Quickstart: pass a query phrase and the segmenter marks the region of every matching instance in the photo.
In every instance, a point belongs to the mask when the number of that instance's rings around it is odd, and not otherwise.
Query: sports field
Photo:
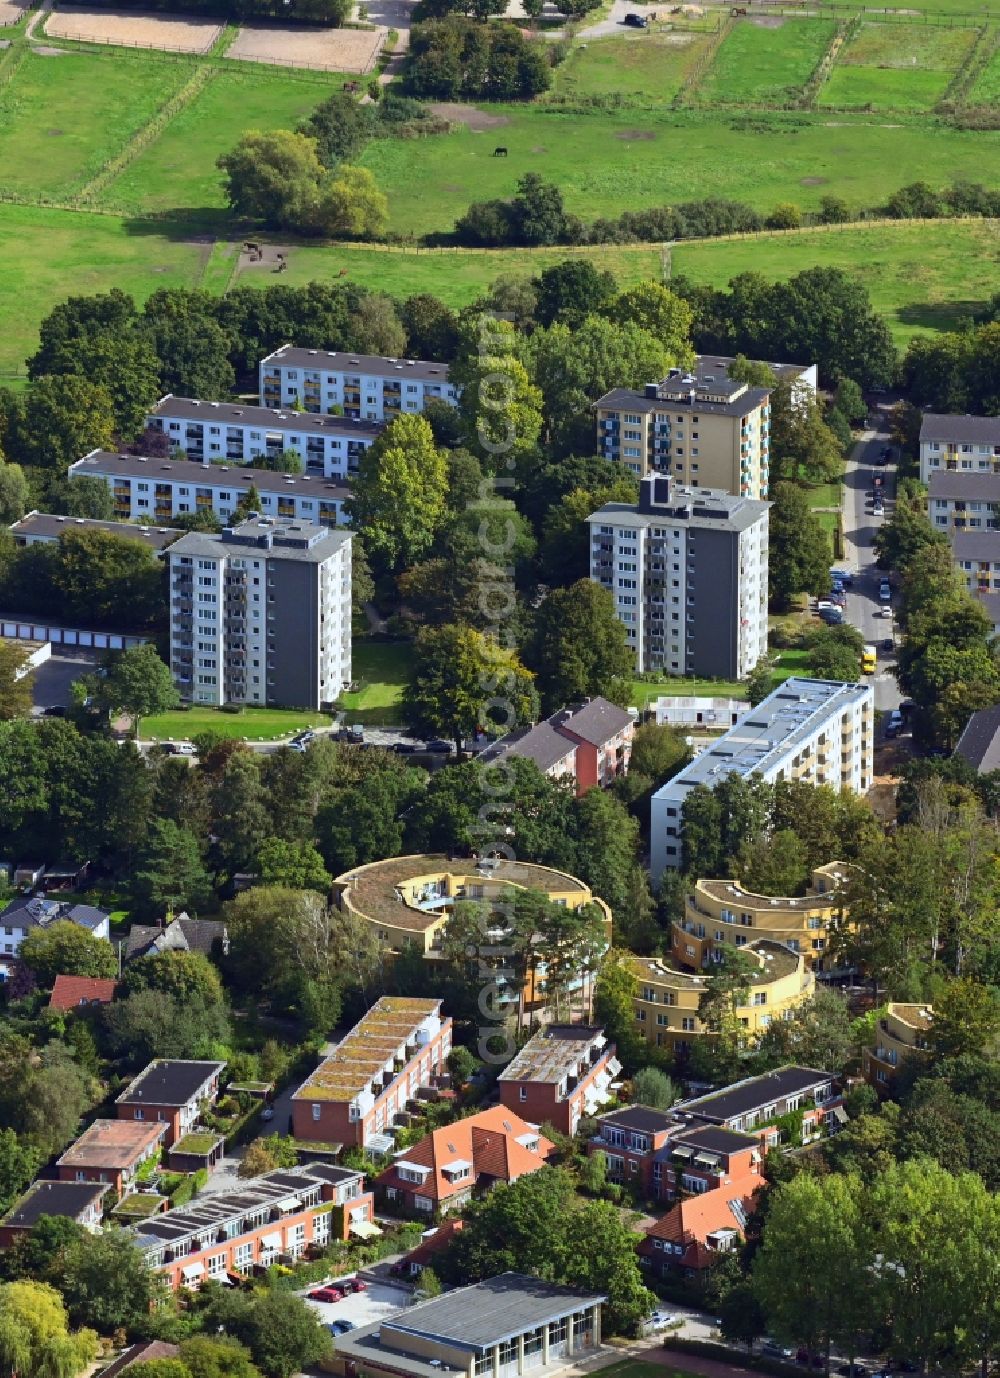
[[[796,99],[830,46],[836,33],[836,24],[831,20],[796,20],[780,18],[738,21],[723,42],[709,71],[697,88],[697,100],[704,105],[783,105]]]

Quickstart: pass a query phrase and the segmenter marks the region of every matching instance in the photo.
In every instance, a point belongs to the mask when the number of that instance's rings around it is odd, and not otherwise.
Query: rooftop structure
[[[332,351],[304,348],[284,344],[261,360],[260,367],[262,371],[270,365],[328,372],[355,373],[372,377],[388,376],[394,374],[429,382],[447,382],[449,372],[448,365],[429,361],[351,353],[347,351]]]

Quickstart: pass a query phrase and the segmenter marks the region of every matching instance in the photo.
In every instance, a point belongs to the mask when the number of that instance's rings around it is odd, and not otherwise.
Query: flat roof
[[[116,1099],[117,1104],[139,1103],[177,1107],[185,1106],[215,1076],[221,1074],[227,1064],[223,1061],[159,1059],[149,1064]]]
[[[499,1343],[580,1309],[605,1302],[607,1295],[568,1288],[525,1275],[509,1272],[477,1284],[457,1289],[409,1308],[382,1322],[382,1329],[433,1340],[482,1353]]]
[[[386,423],[333,415],[320,414],[236,403],[209,401],[166,394],[148,414],[151,419],[180,420],[241,427],[258,427],[263,430],[374,439],[385,430]]]
[[[849,707],[874,701],[871,686],[837,681],[791,677],[747,713],[716,742],[698,756],[656,792],[652,798],[674,799],[699,783],[711,787],[733,772],[745,776],[775,768],[801,745],[825,720]]]
[[[1000,474],[992,472],[982,472],[941,469],[933,469],[929,477],[928,491],[930,500],[965,500],[995,502],[1000,500]]]
[[[259,555],[269,559],[314,564],[320,564],[335,555],[340,548],[352,540],[352,532],[331,529],[314,523],[290,519],[259,517],[241,523],[220,533],[194,532],[183,535],[170,550],[171,557],[190,556],[215,559]]]
[[[753,986],[765,985],[792,975],[798,970],[804,959],[782,943],[761,937],[746,945],[741,951],[753,954],[759,960],[760,972],[750,980]],[[655,984],[664,985],[671,989],[686,990],[706,988],[711,975],[710,971],[689,972],[673,965],[668,958],[635,957],[643,976]]]
[[[920,434],[920,444],[931,441],[980,444],[1000,446],[1000,417],[992,417],[924,412],[922,419]]]
[[[694,1118],[722,1122],[765,1107],[790,1095],[803,1094],[833,1081],[831,1074],[812,1068],[790,1065],[747,1079],[720,1090],[684,1103],[677,1110]]]
[[[661,527],[680,526],[686,529],[742,531],[748,529],[768,513],[771,504],[766,501],[728,494],[721,490],[685,487],[671,485],[670,501],[664,505],[657,504],[644,511],[640,504],[608,503],[588,516],[587,521],[591,526],[602,524],[632,527]]]
[[[177,483],[204,488],[223,488],[245,491],[254,486],[260,493],[274,494],[280,497],[296,495],[343,502],[350,496],[350,488],[346,483],[305,475],[288,475],[240,464],[210,464],[188,460],[169,460],[94,450],[70,466],[70,476],[89,475]]]
[[[606,1112],[598,1117],[598,1123],[602,1125],[607,1123],[644,1133],[657,1133],[675,1128],[676,1120],[668,1111],[663,1111],[639,1105],[633,1105]]]
[[[3,1219],[2,1225],[29,1229],[44,1215],[68,1217],[75,1219],[99,1201],[110,1188],[108,1183],[53,1181],[36,1181]]]
[[[162,550],[181,534],[181,529],[164,526],[142,525],[130,522],[107,521],[31,511],[8,528],[15,535],[33,536],[40,539],[58,539],[65,531],[80,530],[96,530],[125,539],[137,540],[155,550]]]
[[[168,1127],[166,1122],[150,1122],[121,1119],[100,1119],[93,1122],[56,1162],[62,1166],[126,1169],[147,1150],[163,1138]]]
[[[648,396],[642,391],[624,388],[612,389],[594,404],[596,409],[620,411],[626,409],[637,412],[664,413],[672,410],[709,415],[746,416],[760,407],[770,396],[770,388],[745,387],[737,395],[726,401],[711,401],[698,396],[692,401],[689,394],[696,385],[692,382],[685,385],[684,390],[665,396]],[[668,380],[668,385],[672,387],[676,380]]]
[[[416,1031],[425,1019],[440,1013],[441,1000],[383,996],[373,1005],[336,1048],[299,1087],[291,1099],[348,1103],[364,1090]]]
[[[573,1068],[577,1066],[586,1045],[600,1038],[604,1047],[608,1047],[603,1028],[598,1026],[549,1024],[534,1034],[498,1077],[499,1081],[558,1083]]]
[[[370,376],[392,375],[397,374],[424,381],[448,382],[449,372],[448,365],[422,360],[401,359],[388,356],[376,356],[346,352],[302,348],[287,344],[280,347],[261,361],[261,368],[268,364],[300,368],[306,370],[355,372]]]
[[[443,912],[439,906],[421,910],[400,899],[399,887],[426,876],[429,880],[449,876],[475,884],[487,883],[539,890],[544,893],[589,893],[588,887],[581,881],[566,873],[535,864],[498,858],[487,863],[439,854],[415,854],[362,865],[338,876],[334,884],[342,888],[351,908],[368,919],[381,921],[392,927],[422,932],[441,920]],[[571,751],[574,745],[566,739],[566,748]]]
[[[836,890],[830,890],[819,893],[812,891],[801,897],[774,897],[756,894],[741,887],[736,881],[714,880],[697,880],[694,894],[700,891],[710,898],[717,901],[733,902],[749,910],[768,912],[785,910],[806,911],[818,908],[833,908],[841,902]]]

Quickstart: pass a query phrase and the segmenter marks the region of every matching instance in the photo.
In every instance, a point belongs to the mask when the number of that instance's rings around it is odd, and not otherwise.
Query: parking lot
[[[316,1290],[321,1285],[315,1282],[302,1294],[324,1323],[328,1325],[334,1321],[348,1321],[355,1328],[383,1320],[392,1314],[412,1304],[415,1295],[412,1290],[401,1285],[370,1281],[365,1292],[346,1295],[341,1302],[329,1303],[314,1301],[309,1298],[308,1293]],[[334,1277],[328,1285],[336,1285],[338,1280]]]
[[[71,685],[77,679],[94,670],[98,657],[96,653],[84,651],[74,651],[70,653],[58,653],[54,650],[52,656],[36,670],[33,681],[32,692],[35,712],[42,712],[47,708],[68,706],[72,701]]]

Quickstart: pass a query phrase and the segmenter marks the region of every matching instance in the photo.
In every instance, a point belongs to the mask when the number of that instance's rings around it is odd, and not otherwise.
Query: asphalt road
[[[843,492],[843,519],[846,555],[841,564],[854,575],[854,582],[847,592],[845,612],[846,620],[861,631],[866,643],[874,644],[878,650],[878,670],[873,679],[876,710],[887,711],[898,707],[902,696],[890,668],[894,663],[894,652],[883,649],[883,642],[894,635],[894,621],[881,616],[884,606],[879,600],[879,586],[882,575],[875,567],[874,539],[881,522],[891,516],[895,500],[895,465],[876,463],[890,440],[887,417],[880,409],[876,428],[865,431],[848,459]],[[874,474],[883,477],[885,517],[874,515],[872,500],[867,496]]]

